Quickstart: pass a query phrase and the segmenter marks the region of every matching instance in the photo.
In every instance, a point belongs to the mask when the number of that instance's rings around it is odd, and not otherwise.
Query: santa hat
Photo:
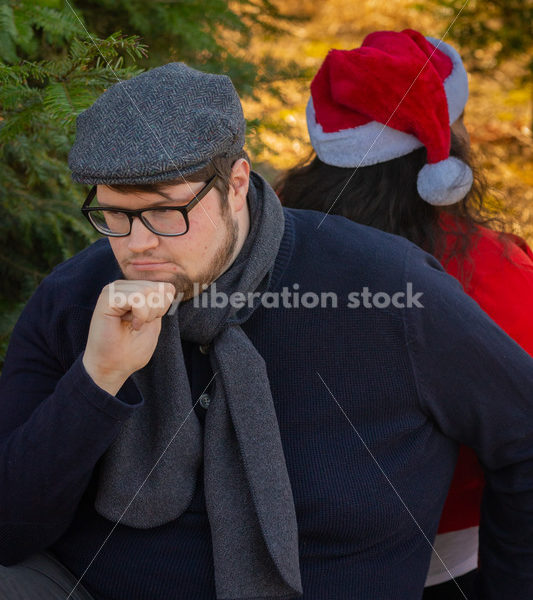
[[[450,125],[461,115],[468,97],[468,80],[460,56],[450,45],[432,38],[426,38],[416,31],[407,29],[401,32],[381,31],[368,35],[360,48],[349,50],[331,50],[311,84],[311,97],[307,106],[307,121],[310,138],[317,155],[322,162],[339,167],[353,167],[373,165],[405,155],[422,146],[427,148],[427,163],[418,174],[417,187],[421,198],[434,205],[446,205],[461,201],[472,186],[473,176],[469,167],[459,159],[450,156]]]

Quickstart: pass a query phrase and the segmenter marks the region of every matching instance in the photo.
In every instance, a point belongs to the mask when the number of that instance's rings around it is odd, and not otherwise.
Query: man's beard
[[[226,210],[224,216],[224,225],[227,231],[227,235],[223,243],[212,260],[203,270],[198,276],[196,282],[184,274],[176,274],[170,282],[176,287],[176,296],[181,302],[186,301],[194,297],[194,295],[202,292],[206,288],[222,274],[224,270],[228,268],[238,240],[238,227],[237,222],[232,219],[230,211]]]
[[[187,275],[183,273],[176,273],[172,277],[164,280],[175,285],[176,291],[176,299],[180,302],[189,300],[204,290],[224,272],[228,268],[237,244],[239,229],[237,221],[233,219],[229,207],[225,204],[221,204],[222,225],[226,231],[226,236],[213,258],[193,280]],[[125,279],[131,279],[126,273],[124,268],[121,265],[121,270]]]

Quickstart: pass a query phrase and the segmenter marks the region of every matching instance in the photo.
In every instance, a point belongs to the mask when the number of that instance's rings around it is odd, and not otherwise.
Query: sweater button
[[[207,345],[200,345],[199,348],[200,352],[205,355],[207,355],[209,352],[209,348],[210,348],[209,344],[205,344]]]
[[[199,403],[202,408],[207,409],[208,409],[209,406],[211,402],[211,399],[209,395],[210,394],[204,393],[199,397]]]

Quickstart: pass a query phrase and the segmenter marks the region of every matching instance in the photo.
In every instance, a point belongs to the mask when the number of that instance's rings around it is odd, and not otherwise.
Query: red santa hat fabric
[[[456,157],[450,157],[450,126],[462,113],[468,97],[468,80],[460,56],[450,45],[432,38],[425,38],[418,32],[408,29],[401,32],[381,31],[368,35],[360,48],[349,50],[331,50],[311,84],[311,96],[307,108],[307,121],[311,142],[319,158],[325,163],[341,167],[360,167],[387,161],[404,155],[423,145],[427,150],[427,163],[419,173],[417,184],[420,196],[433,205],[453,204],[463,198],[471,187],[473,179],[471,169]]]

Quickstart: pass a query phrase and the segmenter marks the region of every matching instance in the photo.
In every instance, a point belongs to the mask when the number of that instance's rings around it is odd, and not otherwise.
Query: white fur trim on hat
[[[463,199],[471,188],[473,181],[473,174],[469,166],[455,157],[450,157],[437,163],[427,164],[419,171],[417,179],[417,189],[420,197],[432,205],[439,206],[451,205]]]
[[[407,154],[424,145],[414,136],[394,129],[375,121],[366,124],[352,129],[347,129],[329,133],[325,133],[321,125],[317,123],[312,98],[310,96],[306,109],[307,125],[311,143],[317,155],[321,161],[327,164],[340,167],[353,167],[375,165]]]
[[[467,101],[469,92],[468,87],[468,77],[460,56],[456,50],[448,44],[435,38],[429,37],[425,37],[429,42],[451,59],[453,67],[451,73],[444,81],[444,88],[448,105],[449,119],[450,124],[453,124],[460,116],[463,111]]]

